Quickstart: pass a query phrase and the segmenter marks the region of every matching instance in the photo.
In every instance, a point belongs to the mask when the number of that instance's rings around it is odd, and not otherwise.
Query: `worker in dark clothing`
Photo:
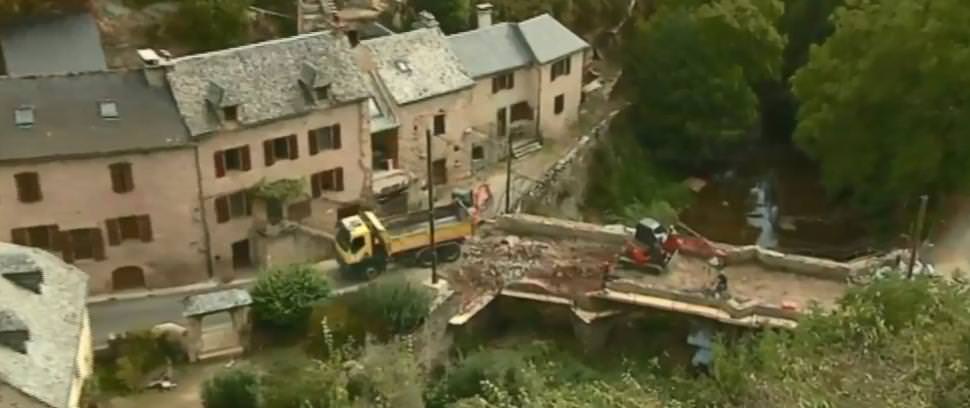
[[[724,261],[716,257],[710,260],[710,263],[717,272],[717,276],[713,291],[713,293],[716,298],[720,298],[726,295],[728,290],[728,280],[726,275],[724,272]]]

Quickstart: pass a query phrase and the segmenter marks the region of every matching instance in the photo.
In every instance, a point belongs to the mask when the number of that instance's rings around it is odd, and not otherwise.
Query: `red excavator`
[[[654,219],[644,218],[636,226],[633,237],[626,242],[623,252],[619,257],[619,263],[625,266],[648,271],[659,274],[664,272],[672,257],[679,252],[704,259],[719,258],[724,256],[723,251],[713,247],[710,243],[703,239],[676,233],[672,228],[664,225]]]

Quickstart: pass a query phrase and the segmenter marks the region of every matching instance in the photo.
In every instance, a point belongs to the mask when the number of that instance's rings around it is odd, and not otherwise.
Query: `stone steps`
[[[517,144],[513,142],[513,146],[512,153],[514,159],[520,159],[525,157],[542,149],[542,144],[538,140],[534,139],[527,142],[521,142]]]

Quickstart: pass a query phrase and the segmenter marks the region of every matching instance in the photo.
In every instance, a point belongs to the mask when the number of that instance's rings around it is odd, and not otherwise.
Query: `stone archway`
[[[146,287],[144,271],[139,266],[126,266],[116,269],[112,273],[112,287],[114,291],[134,289],[143,289]]]

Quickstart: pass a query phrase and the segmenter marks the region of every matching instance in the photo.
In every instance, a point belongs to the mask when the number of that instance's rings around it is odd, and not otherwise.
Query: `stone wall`
[[[874,269],[891,261],[904,252],[899,250],[876,256],[868,256],[847,262],[841,262],[820,258],[799,255],[787,254],[777,251],[761,248],[755,245],[741,246],[735,246],[724,244],[714,244],[720,249],[725,250],[725,261],[729,264],[734,264],[754,262],[764,265],[770,269],[823,279],[844,282],[850,281],[861,275],[871,273]]]
[[[545,208],[559,208],[565,205],[566,198],[572,198],[573,206],[578,206],[578,200],[582,199],[585,189],[586,172],[591,154],[607,130],[612,119],[620,110],[616,110],[609,114],[586,134],[533,185],[531,189],[520,197],[513,207],[523,211],[533,213]]]
[[[605,244],[623,245],[628,237],[625,233],[609,229],[599,225],[528,214],[516,213],[518,214],[504,214],[496,218],[496,225],[499,229],[512,234],[524,236],[539,236],[558,239],[590,241]]]
[[[297,263],[316,262],[334,257],[333,237],[326,233],[293,222],[283,222],[279,225],[268,227],[262,232],[255,234],[254,244],[255,256],[258,266],[266,268]]]

